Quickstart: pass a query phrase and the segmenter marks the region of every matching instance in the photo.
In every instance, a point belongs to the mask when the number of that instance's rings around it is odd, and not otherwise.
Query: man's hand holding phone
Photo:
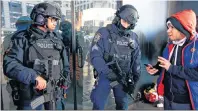
[[[151,75],[152,75],[158,72],[159,70],[155,67],[150,64],[144,64],[146,67],[147,72]]]

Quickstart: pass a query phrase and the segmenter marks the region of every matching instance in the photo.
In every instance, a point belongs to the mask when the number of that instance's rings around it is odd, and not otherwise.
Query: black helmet
[[[71,45],[72,33],[72,26],[71,22],[67,21],[63,20],[65,21],[60,22],[60,25],[59,30],[63,31],[62,32],[62,34],[60,35],[62,35],[65,46],[67,46]]]
[[[119,19],[120,21],[120,18],[126,21],[127,23],[131,24],[130,29],[134,29],[135,26],[139,18],[139,16],[137,11],[135,7],[131,5],[124,5],[118,9],[116,13],[116,15]]]
[[[59,29],[62,31],[72,30],[72,26],[71,22],[65,20],[61,22],[60,21],[60,25]]]
[[[39,25],[45,25],[46,21],[47,22],[46,18],[48,17],[52,17],[58,19],[58,21],[61,17],[61,12],[60,8],[50,3],[44,2],[42,3],[38,3],[40,4],[35,5],[30,15],[31,19],[33,20],[34,24]]]

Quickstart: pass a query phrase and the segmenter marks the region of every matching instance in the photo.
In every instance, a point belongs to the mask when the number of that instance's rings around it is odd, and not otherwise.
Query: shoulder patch
[[[9,45],[6,49],[5,47],[5,51],[4,54],[7,55],[10,51],[13,45],[13,41],[10,41]]]
[[[101,38],[101,34],[100,33],[96,33],[93,40],[94,43],[99,42],[97,41]]]

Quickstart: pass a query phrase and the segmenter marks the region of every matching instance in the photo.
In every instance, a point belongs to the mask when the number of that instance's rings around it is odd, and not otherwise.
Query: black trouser
[[[44,104],[44,109],[47,110],[56,110],[55,103],[55,101],[50,101],[45,103]]]
[[[169,100],[164,96],[164,110],[191,110],[192,109],[190,103],[178,103],[172,102]]]

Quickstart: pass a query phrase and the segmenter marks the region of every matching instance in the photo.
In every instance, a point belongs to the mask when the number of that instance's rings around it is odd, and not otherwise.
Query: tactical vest
[[[135,41],[133,40],[132,40],[131,35],[129,36],[122,36],[122,37],[117,34],[115,34],[112,30],[111,26],[107,26],[107,28],[110,34],[109,38],[110,46],[110,55],[112,55],[117,58],[119,66],[120,66],[121,70],[125,72],[125,73],[129,73],[132,61],[131,62],[132,58],[132,55],[131,55],[134,50],[135,49],[133,49],[129,46],[130,40]]]
[[[32,40],[30,43],[30,46],[28,50],[29,54],[28,55],[28,65],[29,67],[34,69],[38,74],[46,76],[45,77],[45,79],[49,79],[49,77],[51,77],[55,80],[58,80],[60,77],[60,73],[62,73],[63,65],[62,66],[61,52],[63,48],[63,44],[61,40],[55,37],[49,37],[49,36],[45,38],[40,38],[36,40]],[[35,38],[33,36],[32,34],[31,38]]]

